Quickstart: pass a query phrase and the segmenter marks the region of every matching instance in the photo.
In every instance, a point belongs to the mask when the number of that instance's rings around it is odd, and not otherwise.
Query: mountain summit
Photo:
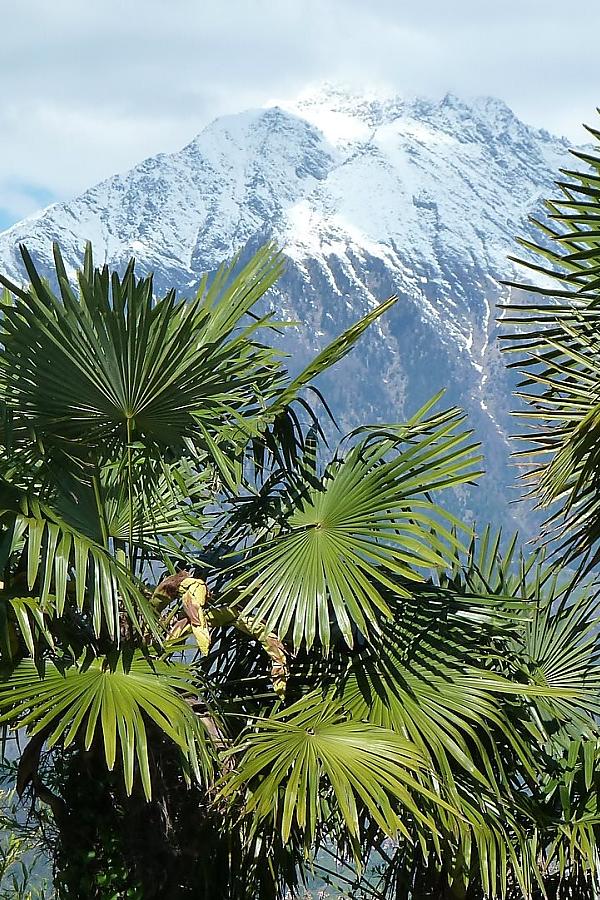
[[[409,414],[442,386],[448,386],[446,401],[463,405],[485,447],[487,475],[482,514],[493,514],[513,477],[506,466],[509,383],[494,342],[494,305],[503,297],[497,280],[513,273],[506,255],[515,251],[515,236],[529,234],[528,218],[553,191],[553,177],[568,155],[565,141],[521,122],[503,102],[489,97],[466,101],[449,93],[440,100],[371,94],[361,95],[326,84],[293,100],[216,119],[179,152],[151,157],[122,175],[114,175],[68,203],[58,203],[0,233],[0,269],[13,280],[23,277],[17,245],[24,241],[42,269],[51,267],[51,241],[59,240],[67,263],[74,268],[80,264],[84,242],[91,239],[98,259],[120,267],[134,254],[140,271],[154,270],[158,290],[174,285],[190,293],[201,275],[237,251],[249,252],[268,238],[275,238],[288,259],[287,271],[272,299],[280,314],[305,324],[285,344],[300,359],[391,293],[401,295],[396,308],[373,329],[327,384],[336,412],[345,427],[363,419],[397,420]],[[470,509],[471,499],[466,496],[459,501]]]

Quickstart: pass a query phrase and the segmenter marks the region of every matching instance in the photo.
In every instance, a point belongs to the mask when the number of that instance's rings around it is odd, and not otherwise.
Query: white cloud
[[[600,28],[600,4],[584,4],[577,15],[567,14],[565,0],[504,0],[500,4],[469,0],[408,0],[272,0],[236,0],[212,4],[192,0],[104,0],[97,4],[71,0],[19,0],[18,4],[0,0],[0,25],[3,53],[0,105],[0,184],[40,184],[57,197],[69,196],[148,155],[179,148],[216,115],[263,103],[272,96],[294,96],[307,82],[337,78],[356,86],[385,85],[407,94],[494,94],[507,101],[524,120],[581,140],[580,121],[592,118],[600,93],[589,36]]]

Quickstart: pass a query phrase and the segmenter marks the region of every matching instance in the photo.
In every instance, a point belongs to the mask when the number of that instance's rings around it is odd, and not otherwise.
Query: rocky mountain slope
[[[360,96],[326,85],[296,100],[217,119],[177,154],[159,154],[95,186],[73,201],[54,205],[0,234],[0,269],[15,280],[23,277],[16,246],[24,241],[42,268],[50,266],[52,240],[59,240],[70,267],[79,265],[85,239],[93,242],[97,258],[120,266],[134,254],[140,271],[154,270],[158,290],[175,284],[184,294],[192,291],[201,275],[241,248],[245,254],[272,236],[282,246],[288,261],[286,273],[269,302],[283,316],[303,323],[285,341],[298,362],[390,293],[398,293],[401,301],[368,335],[325,385],[343,427],[367,420],[400,420],[445,385],[447,402],[464,406],[484,447],[488,474],[479,492],[457,499],[466,513],[503,520],[524,518],[521,510],[506,511],[506,496],[517,496],[507,458],[509,383],[495,340],[495,305],[503,295],[497,281],[512,274],[506,255],[515,250],[515,235],[529,233],[527,219],[553,191],[552,179],[568,155],[565,141],[525,125],[501,101],[487,97],[468,102],[449,94],[439,101],[391,96]]]

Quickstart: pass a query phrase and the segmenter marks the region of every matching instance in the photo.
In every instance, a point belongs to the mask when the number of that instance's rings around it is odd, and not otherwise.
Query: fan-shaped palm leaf
[[[176,301],[174,290],[161,299],[152,296],[152,278],[136,279],[132,261],[122,278],[106,268],[94,269],[91,250],[88,244],[83,271],[77,273],[78,293],[69,282],[59,248],[55,244],[54,257],[60,299],[39,274],[25,246],[20,248],[31,285],[26,290],[0,277],[16,301],[3,304],[2,335],[2,398],[13,417],[32,426],[44,445],[82,456],[83,449],[93,447],[97,453],[124,451],[136,441],[176,453],[186,446],[205,450],[228,480],[238,471],[224,449],[231,441],[243,444],[285,409],[311,379],[345,355],[370,323],[388,308],[393,299],[374,310],[325,349],[303,373],[290,382],[280,362],[281,354],[256,341],[256,332],[273,324],[270,317],[247,316],[280,273],[283,260],[270,244],[262,248],[241,268],[237,259],[221,268],[212,280],[205,278],[192,301]]]
[[[61,292],[60,301],[40,277],[25,247],[21,249],[31,286],[27,291],[7,283],[17,299],[14,305],[4,307],[2,372],[6,387],[6,402],[15,414],[26,419],[46,440],[95,442],[99,445],[118,440],[122,448],[136,438],[173,448],[198,431],[199,422],[212,429],[216,421],[225,424],[255,407],[258,392],[268,395],[279,372],[274,353],[249,341],[248,336],[258,325],[251,325],[245,334],[231,335],[244,315],[273,282],[280,270],[280,260],[270,246],[258,253],[235,279],[232,266],[223,268],[210,287],[205,280],[196,298],[189,303],[177,302],[173,291],[160,300],[152,296],[152,278],[136,280],[131,264],[122,279],[105,269],[94,270],[89,245],[83,271],[78,274],[79,294],[75,294],[67,278],[59,249],[55,247],[56,272]]]
[[[152,663],[138,652],[129,660],[121,653],[113,660],[98,658],[63,666],[47,660],[40,673],[31,659],[21,661],[11,674],[10,679],[0,684],[0,723],[8,723],[15,728],[26,728],[30,735],[45,733],[49,747],[59,743],[66,747],[80,738],[87,750],[101,734],[108,769],[114,768],[119,743],[125,783],[128,793],[132,791],[136,758],[146,797],[151,795],[151,781],[148,754],[147,722],[151,721],[179,747],[193,774],[199,779],[208,771],[210,755],[207,736],[199,720],[185,699],[185,695],[195,695],[197,688],[188,667],[157,661]]]
[[[416,746],[391,731],[347,720],[339,704],[310,695],[284,712],[256,722],[233,751],[238,758],[236,771],[226,778],[222,791],[226,797],[245,787],[247,791],[246,810],[260,821],[267,817],[275,822],[286,841],[295,825],[307,835],[309,845],[313,842],[318,826],[329,819],[331,810],[328,793],[334,798],[346,828],[353,838],[358,838],[361,810],[366,810],[387,835],[408,834],[398,810],[409,814],[425,829],[435,833],[435,821],[425,810],[429,802],[451,809],[418,778],[425,768],[425,760]]]
[[[543,708],[552,710],[552,717],[570,723],[588,735],[598,733],[595,721],[600,714],[600,616],[598,610],[598,595],[594,593],[575,596],[566,595],[557,599],[547,595],[536,604],[532,616],[523,624],[521,657],[524,669],[533,682],[545,686],[569,691],[569,696],[540,698],[536,702]]]
[[[255,543],[246,561],[239,565],[230,592],[240,591],[236,603],[247,601],[242,613],[265,622],[267,628],[283,636],[290,634],[297,648],[303,641],[310,648],[317,634],[324,648],[330,647],[332,617],[350,647],[355,641],[356,629],[366,636],[376,626],[380,617],[392,614],[384,597],[385,589],[407,597],[411,590],[400,579],[417,582],[423,578],[420,570],[444,565],[458,541],[441,523],[455,520],[430,499],[429,493],[474,478],[473,445],[464,445],[469,433],[460,430],[464,418],[454,410],[443,425],[416,436],[384,436],[375,442],[370,436],[341,457],[335,458],[321,478],[296,487],[296,499],[285,512],[276,537]]]

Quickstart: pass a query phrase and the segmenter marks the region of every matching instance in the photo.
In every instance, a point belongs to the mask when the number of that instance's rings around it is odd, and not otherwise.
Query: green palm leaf
[[[139,629],[142,622],[152,630],[156,629],[152,609],[138,582],[107,549],[70,526],[45,505],[22,497],[23,511],[15,511],[13,503],[9,509],[0,510],[0,520],[5,526],[2,554],[5,564],[16,556],[21,558],[29,592],[36,592],[40,608],[62,615],[68,596],[76,610],[90,609],[94,633],[99,634],[104,623],[110,637],[118,637],[119,603],[123,603],[132,623]]]
[[[501,321],[508,330],[502,337],[507,343],[504,349],[515,357],[510,365],[524,375],[518,395],[527,406],[516,413],[527,422],[528,430],[520,435],[525,447],[518,455],[525,468],[524,476],[542,508],[554,508],[546,522],[546,533],[557,540],[567,561],[583,556],[591,569],[598,560],[597,544],[600,539],[600,506],[598,502],[599,429],[600,415],[600,345],[598,341],[600,281],[600,239],[598,235],[600,157],[596,153],[573,153],[589,167],[587,171],[564,170],[569,180],[556,182],[562,196],[548,203],[548,222],[533,221],[541,231],[541,242],[521,241],[531,256],[519,263],[554,280],[556,287],[509,283],[532,296],[527,305],[505,304]],[[532,254],[549,262],[540,266],[530,260]],[[589,129],[597,141],[599,132]]]
[[[582,595],[580,587],[579,596],[563,596],[560,600],[547,596],[537,603],[531,617],[524,624],[522,634],[522,656],[524,670],[533,683],[567,692],[565,697],[552,696],[537,699],[536,703],[554,718],[576,725],[584,735],[598,734],[595,721],[600,715],[600,616],[598,612],[598,598],[596,592]]]
[[[318,826],[330,818],[331,810],[328,794],[334,799],[346,828],[354,839],[359,835],[361,810],[366,810],[384,832],[392,836],[400,833],[409,836],[398,810],[408,813],[429,831],[435,831],[435,823],[422,806],[425,799],[449,807],[418,779],[425,767],[425,760],[416,746],[389,730],[348,720],[338,704],[315,696],[305,698],[284,712],[259,721],[245,736],[234,751],[238,759],[235,773],[226,778],[222,791],[225,796],[232,796],[243,788],[247,789],[246,811],[261,821],[266,818],[273,820],[281,830],[282,840],[287,841],[295,825],[313,842]]]
[[[136,759],[146,797],[151,797],[151,781],[148,753],[147,723],[152,722],[178,746],[191,772],[199,780],[207,773],[210,763],[208,740],[201,723],[183,697],[197,690],[189,669],[182,665],[170,665],[160,661],[150,662],[137,651],[130,661],[121,654],[111,661],[104,658],[81,660],[75,665],[61,666],[47,660],[40,674],[32,660],[23,660],[0,685],[0,724],[8,723],[14,728],[26,728],[30,735],[45,733],[49,748],[59,743],[66,748],[78,738],[88,750],[96,739],[102,738],[107,767],[113,770],[119,745],[126,790],[131,794]]]
[[[54,650],[54,642],[49,625],[50,617],[47,610],[43,610],[37,600],[31,597],[2,596],[0,593],[0,644],[1,658],[10,661],[17,649],[16,630],[16,625],[32,658],[36,653],[41,637],[46,646]]]
[[[21,249],[31,286],[27,291],[4,281],[17,300],[3,308],[2,340],[5,348],[0,366],[5,384],[5,401],[14,415],[26,420],[47,443],[57,443],[67,449],[78,443],[105,451],[107,445],[123,448],[135,440],[175,449],[191,438],[201,444],[202,427],[214,432],[218,425],[238,424],[259,409],[258,396],[268,397],[281,374],[276,353],[253,342],[250,336],[265,322],[253,323],[234,334],[244,316],[274,281],[280,270],[280,259],[271,247],[265,247],[234,277],[235,264],[222,268],[210,286],[205,279],[196,298],[189,302],[176,301],[174,291],[159,300],[152,295],[152,278],[136,280],[131,263],[122,279],[105,268],[94,270],[89,245],[83,271],[78,273],[78,293],[69,285],[59,249],[55,247],[56,274],[61,295],[59,300],[40,277],[25,247]]]
[[[281,636],[290,635],[297,648],[303,641],[310,648],[317,635],[326,651],[330,644],[332,618],[349,646],[355,642],[356,629],[365,636],[378,627],[379,618],[392,615],[384,594],[387,589],[407,597],[411,588],[400,581],[419,582],[423,577],[422,570],[443,566],[459,540],[442,524],[456,521],[429,498],[431,492],[470,480],[475,475],[473,445],[464,445],[469,433],[460,430],[464,418],[454,410],[443,426],[423,430],[423,434],[384,437],[374,442],[371,436],[331,463],[316,485],[314,479],[298,490],[295,502],[289,505],[277,536],[254,545],[246,560],[238,566],[230,592],[240,591],[235,602],[247,601],[242,614],[255,617]]]

